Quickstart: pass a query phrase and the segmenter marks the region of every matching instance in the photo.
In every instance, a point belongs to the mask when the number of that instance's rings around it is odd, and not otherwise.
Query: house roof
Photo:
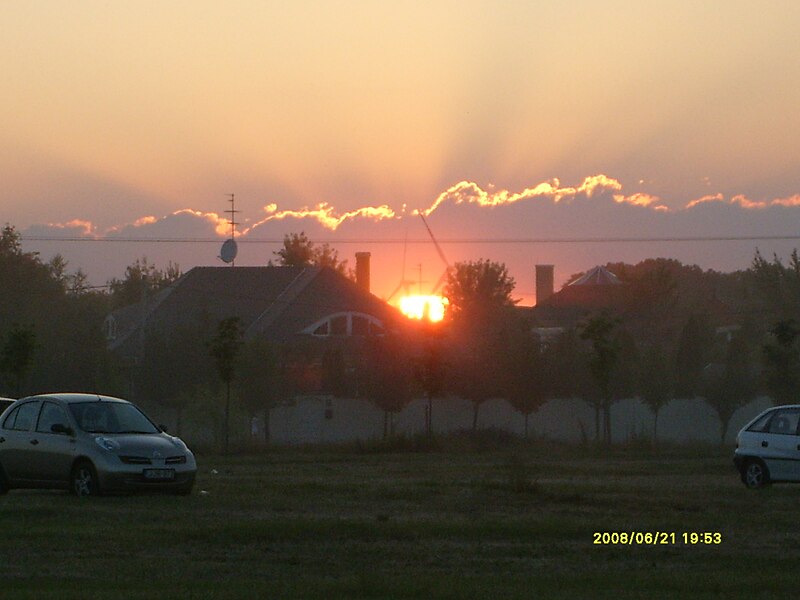
[[[567,285],[572,286],[583,286],[606,285],[621,285],[622,283],[619,278],[606,268],[606,267],[598,265],[576,280]]]
[[[394,318],[397,313],[394,309],[347,278],[329,268],[313,267],[266,266],[262,267],[194,267],[170,286],[144,302],[117,310],[110,315],[117,323],[117,338],[111,342],[111,349],[122,347],[140,328],[174,328],[183,325],[194,325],[202,318],[212,322],[235,315],[241,320],[246,337],[263,334],[275,339],[285,339],[296,334],[315,321],[333,313],[344,311],[366,312],[382,320]]]

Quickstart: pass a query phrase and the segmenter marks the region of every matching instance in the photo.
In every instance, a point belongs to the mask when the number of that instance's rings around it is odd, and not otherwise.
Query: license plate
[[[148,480],[175,480],[175,473],[174,469],[144,469],[143,472],[144,478]]]

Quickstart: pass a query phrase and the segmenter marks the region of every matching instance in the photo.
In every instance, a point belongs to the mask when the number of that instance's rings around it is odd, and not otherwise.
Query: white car
[[[771,408],[764,411],[747,424],[737,435],[734,463],[740,473],[742,481],[748,488],[756,489],[775,482],[800,482],[800,405],[785,405]]]

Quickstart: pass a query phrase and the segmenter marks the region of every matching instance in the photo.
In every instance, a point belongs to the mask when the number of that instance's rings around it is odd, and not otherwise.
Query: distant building
[[[144,339],[152,333],[167,337],[178,328],[204,326],[211,332],[223,318],[237,317],[241,320],[245,340],[258,336],[277,344],[303,343],[323,350],[328,347],[346,348],[370,336],[380,336],[399,327],[405,320],[396,309],[370,293],[364,286],[327,267],[301,267],[267,266],[263,267],[197,267],[190,270],[170,286],[139,303],[112,312],[104,321],[108,347],[119,356],[135,364],[144,352]]]

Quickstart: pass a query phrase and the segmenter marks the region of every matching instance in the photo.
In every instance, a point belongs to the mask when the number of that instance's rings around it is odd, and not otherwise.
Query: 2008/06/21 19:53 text
[[[594,531],[593,536],[593,545],[673,545],[677,544],[690,545],[718,545],[722,543],[722,534],[718,532],[684,532],[680,533],[656,531],[652,532],[633,531],[613,532],[604,532]]]

